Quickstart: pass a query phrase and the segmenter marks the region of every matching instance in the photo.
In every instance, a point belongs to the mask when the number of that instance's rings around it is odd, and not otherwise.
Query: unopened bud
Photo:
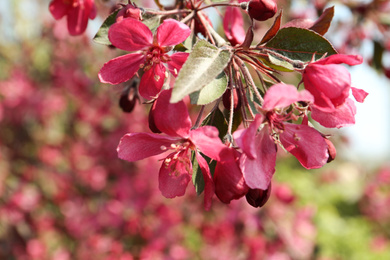
[[[251,0],[248,5],[247,10],[248,13],[251,18],[259,21],[263,21],[267,20],[275,15],[277,11],[277,5],[274,0]]]
[[[336,156],[337,152],[336,153],[336,149],[332,142],[326,138],[324,139],[327,144],[328,148],[328,152],[329,156],[327,162],[328,163],[334,160]]]
[[[120,9],[116,17],[116,22],[118,22],[124,19],[128,18],[132,18],[138,20],[142,20],[142,14],[141,9],[139,9],[136,5],[131,3],[131,1],[129,1],[129,4],[122,6],[124,7]]]
[[[132,112],[136,104],[139,99],[137,92],[137,84],[139,84],[135,81],[133,81],[131,85],[125,88],[120,97],[119,101],[119,105],[123,112],[127,112],[128,113]]]
[[[232,91],[229,89],[227,89],[223,95],[222,99],[224,107],[228,110],[230,111],[231,103],[231,95]],[[237,89],[233,89],[233,95],[234,105],[233,103],[234,111],[240,109],[241,105],[241,101],[239,96],[238,95]]]
[[[156,102],[154,102],[149,113],[148,121],[149,125],[149,129],[154,133],[162,133],[157,127],[155,123],[154,112],[156,106]]]
[[[269,186],[266,190],[256,189],[250,189],[246,195],[246,199],[249,204],[254,207],[262,207],[268,200],[270,196],[271,192],[271,182]]]

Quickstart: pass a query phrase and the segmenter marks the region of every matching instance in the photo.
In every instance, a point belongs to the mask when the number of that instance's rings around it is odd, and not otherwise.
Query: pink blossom
[[[214,186],[208,165],[205,159],[201,156],[199,152],[203,153],[207,156],[220,162],[221,158],[220,153],[226,148],[222,143],[218,136],[218,131],[215,127],[205,126],[191,130],[192,123],[185,105],[183,101],[173,104],[169,103],[171,90],[161,92],[156,102],[156,107],[154,111],[156,126],[164,135],[145,133],[130,133],[125,135],[121,140],[117,149],[119,158],[129,161],[137,161],[142,159],[169,151],[171,152],[163,161],[159,174],[159,186],[160,190],[165,197],[170,198],[184,195],[187,185],[191,178],[192,169],[191,156],[191,151],[195,152],[195,156],[202,171],[205,182],[205,208],[209,209],[211,205],[211,199],[214,193]]]
[[[58,20],[67,15],[67,20],[68,30],[71,35],[79,35],[83,33],[86,29],[88,23],[88,19],[94,19],[96,16],[96,8],[93,0],[52,0],[49,6],[49,10],[55,19]]]
[[[267,190],[275,170],[276,154],[277,150],[275,142],[279,141],[287,151],[294,155],[305,168],[310,169],[322,167],[327,162],[328,156],[328,146],[322,135],[316,130],[304,124],[299,124],[287,123],[286,121],[294,119],[294,115],[283,110],[292,104],[299,101],[312,102],[314,97],[306,90],[299,92],[293,85],[277,84],[269,89],[264,97],[263,110],[263,114],[257,114],[254,120],[248,129],[236,132],[234,136],[238,145],[243,151],[240,161],[240,166],[247,184],[252,189],[256,189]],[[261,129],[262,123],[265,123]],[[277,135],[279,138],[275,139]]]
[[[134,19],[125,19],[114,24],[110,27],[108,35],[109,39],[114,46],[120,49],[128,51],[132,53],[115,58],[105,63],[99,73],[99,78],[102,83],[118,84],[124,82],[132,78],[141,67],[144,71],[139,87],[139,91],[141,96],[147,99],[153,98],[161,91],[166,75],[166,68],[162,63],[166,63],[170,72],[176,77],[189,54],[180,52],[168,56],[167,52],[171,51],[174,46],[184,41],[190,35],[191,31],[188,26],[173,19],[167,19],[158,27],[155,36],[146,25],[141,22]]]
[[[305,69],[303,73],[303,80],[305,87],[314,97],[314,106],[319,110],[326,112],[332,112],[345,103],[351,91],[351,78],[348,70],[344,67],[338,64],[343,63],[350,65],[357,65],[362,63],[362,58],[359,56],[336,54],[309,64]],[[363,101],[367,93],[362,90],[352,89],[355,97],[359,102]]]

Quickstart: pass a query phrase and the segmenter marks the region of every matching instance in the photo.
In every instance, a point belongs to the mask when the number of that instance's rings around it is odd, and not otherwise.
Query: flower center
[[[170,56],[167,54],[165,54],[165,52],[161,47],[157,46],[153,46],[146,50],[145,53],[146,60],[145,62],[142,66],[145,72],[146,71],[150,69],[150,68],[156,64],[159,64],[160,62],[164,62],[164,63],[171,60]]]

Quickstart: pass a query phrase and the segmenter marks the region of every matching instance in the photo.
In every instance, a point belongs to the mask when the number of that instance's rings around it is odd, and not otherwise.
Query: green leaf
[[[222,112],[217,108],[207,115],[200,125],[204,126],[207,125],[214,126],[218,129],[219,133],[219,138],[222,139],[226,134],[228,129],[228,125],[226,120]],[[192,152],[192,156],[191,158],[193,171],[192,178],[193,183],[196,191],[199,196],[202,193],[205,185],[203,175],[197,161],[195,156],[195,152]],[[211,161],[211,159],[205,156],[203,156],[209,164],[211,175],[213,176],[215,169],[216,165],[216,161]]]
[[[192,174],[192,181],[194,185],[194,186],[198,196],[199,195],[203,192],[205,184],[204,181],[203,175],[200,168],[198,163],[196,159],[195,152],[192,152],[191,160],[192,164],[193,173]]]
[[[203,176],[203,174],[196,159],[195,152],[192,152],[192,154],[191,158],[193,171],[192,175],[192,179],[197,195],[200,195],[204,190],[205,184]],[[203,156],[207,162],[209,166],[212,177],[215,170],[216,165],[216,161],[211,161],[211,159],[205,156]]]
[[[385,50],[383,46],[380,42],[376,41],[373,41],[374,45],[373,63],[372,61],[372,63],[373,67],[379,70],[381,70],[383,66],[382,63],[383,54]]]
[[[219,48],[211,44],[204,40],[199,40],[195,45],[185,63],[182,67],[175,82],[170,102],[175,103],[183,99],[187,95],[201,89],[215,79],[224,69],[230,61],[232,54],[229,50],[223,48]]]
[[[108,31],[111,25],[115,23],[116,21],[116,17],[120,9],[118,9],[109,15],[105,20],[94,37],[93,39],[95,43],[106,45],[112,45],[112,44],[109,40],[108,35]],[[153,31],[158,27],[160,23],[161,15],[157,15],[145,13],[143,16],[143,20],[142,21],[147,27]]]
[[[156,28],[160,25],[161,21],[161,15],[151,14],[147,13],[147,10],[142,16],[143,20],[142,21],[152,32],[156,30]],[[150,9],[146,9],[149,10],[155,11],[156,10]]]
[[[196,37],[192,31],[190,35],[183,43],[184,47],[191,51],[193,48],[193,47],[196,43]]]
[[[108,45],[112,45],[108,38],[108,31],[111,25],[115,23],[116,21],[116,17],[120,9],[118,9],[109,15],[105,20],[102,25],[99,29],[95,36],[94,35],[93,41],[99,44]]]
[[[265,63],[272,68],[280,71],[284,71],[289,72],[294,71],[294,66],[290,63],[286,61],[284,61],[275,57],[271,54],[268,54],[268,60],[263,59]]]
[[[173,51],[184,52],[186,52],[188,50],[185,46],[184,44],[180,43],[181,44],[177,44],[174,48]]]
[[[209,104],[210,103],[221,97],[226,90],[228,84],[228,80],[226,74],[223,72],[217,76],[212,82],[208,84],[200,90],[192,93],[190,95],[190,99],[192,104],[203,105]]]
[[[274,38],[273,38],[265,44],[265,48],[275,52],[288,58],[292,60],[298,60],[303,62],[307,62],[311,60],[314,53],[316,59],[322,57],[325,53],[329,56],[337,53],[329,41],[319,34],[313,31],[306,29],[291,27],[280,29]]]

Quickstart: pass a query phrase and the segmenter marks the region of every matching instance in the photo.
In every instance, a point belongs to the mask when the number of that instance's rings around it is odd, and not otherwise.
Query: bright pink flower
[[[184,195],[187,185],[191,178],[192,171],[191,156],[191,151],[195,152],[195,156],[202,171],[205,182],[205,208],[209,209],[211,205],[211,200],[214,193],[214,186],[210,171],[207,162],[200,154],[200,152],[213,159],[219,161],[221,160],[221,153],[226,147],[221,141],[218,136],[218,131],[215,127],[209,126],[205,126],[192,130],[191,129],[192,124],[185,104],[183,101],[173,104],[169,103],[171,89],[160,93],[159,97],[156,101],[156,106],[154,112],[156,127],[167,135],[162,135],[151,133],[130,133],[125,135],[121,140],[117,149],[119,158],[129,161],[135,161],[166,152],[172,151],[164,160],[159,173],[159,187],[162,193],[166,197],[171,198]]]
[[[350,65],[357,65],[362,63],[362,58],[359,56],[336,54],[309,64],[305,69],[303,73],[303,80],[305,87],[315,98],[314,105],[316,108],[325,112],[332,112],[339,106],[343,105],[346,101],[350,93],[351,87],[351,79],[350,74],[346,68],[337,64],[344,63]],[[361,90],[356,89],[352,89],[355,97],[359,102],[363,101],[367,93]]]
[[[68,30],[71,35],[79,35],[83,33],[86,29],[88,23],[88,19],[94,19],[96,16],[96,8],[93,0],[52,0],[49,6],[49,9],[55,19],[58,20],[67,15],[67,20]]]
[[[139,87],[139,91],[141,96],[147,99],[153,98],[161,91],[166,75],[166,69],[163,63],[166,63],[170,72],[176,77],[182,66],[188,57],[189,53],[178,52],[171,55],[166,54],[176,45],[184,41],[190,35],[191,31],[188,26],[173,19],[167,19],[158,27],[155,36],[146,25],[141,22],[134,19],[125,19],[112,25],[109,30],[108,35],[109,39],[114,46],[120,49],[132,52],[132,53],[115,58],[105,63],[99,73],[99,78],[102,83],[118,84],[124,82],[132,78],[141,67],[144,71]]]
[[[264,114],[257,114],[254,120],[248,129],[236,132],[234,136],[238,145],[243,151],[240,161],[240,167],[244,176],[246,184],[252,189],[256,189],[267,190],[275,170],[276,155],[277,149],[275,143],[275,135],[279,137],[279,141],[287,151],[294,155],[305,168],[309,169],[322,167],[327,162],[328,156],[327,144],[322,135],[314,129],[304,124],[299,125],[285,122],[294,119],[292,113],[287,113],[282,110],[299,101],[312,102],[314,97],[306,90],[299,92],[293,85],[277,84],[269,89],[264,97],[264,101],[262,109]],[[265,123],[260,130],[258,129],[262,123]]]
[[[226,36],[232,46],[243,43],[245,39],[245,35],[246,35],[244,28],[244,22],[243,17],[239,9],[235,7],[227,7],[223,21],[223,28]]]

